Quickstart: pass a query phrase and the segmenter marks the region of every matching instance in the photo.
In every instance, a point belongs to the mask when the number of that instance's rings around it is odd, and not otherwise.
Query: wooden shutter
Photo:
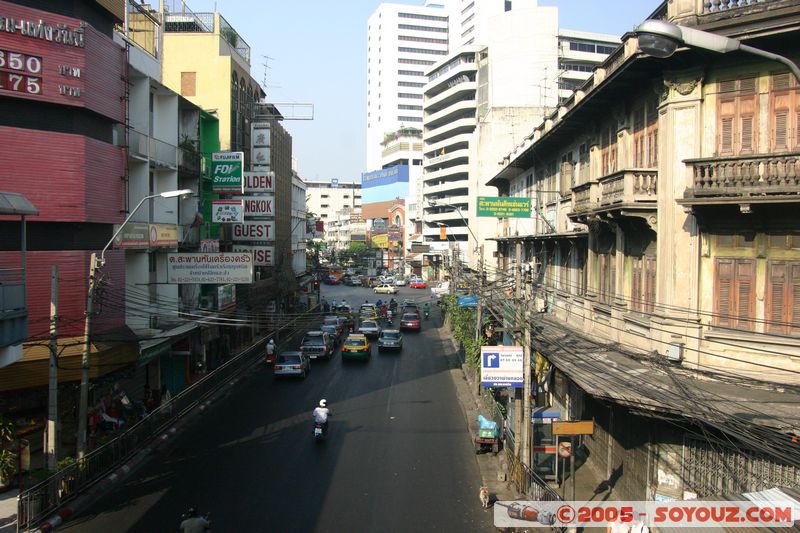
[[[719,123],[719,151],[723,154],[729,154],[733,152],[733,123],[735,116],[736,103],[734,99],[729,99],[721,102],[720,106]]]
[[[715,297],[715,324],[721,326],[730,327],[732,323],[732,310],[733,296],[732,292],[733,284],[733,259],[716,259]]]
[[[631,292],[632,308],[635,310],[640,311],[644,309],[643,301],[644,297],[642,290],[642,277],[643,273],[642,262],[643,262],[642,258],[632,258],[632,279]]]
[[[767,319],[767,331],[771,333],[783,333],[784,329],[782,324],[785,320],[786,300],[785,302],[787,283],[787,266],[785,262],[781,261],[771,261],[769,264],[769,284],[767,294],[767,310],[768,314]]]
[[[772,145],[773,149],[780,150],[784,150],[788,148],[789,132],[790,95],[787,91],[782,93],[772,94],[773,118]]]
[[[608,257],[609,269],[608,293],[609,295],[608,302],[611,303],[616,293],[616,259],[615,254],[610,254]]]
[[[739,145],[739,151],[749,153],[755,151],[755,133],[756,95],[745,97],[740,97],[738,103],[739,125],[738,139]]]
[[[657,266],[656,257],[645,257],[645,271],[644,294],[645,302],[644,311],[652,313],[654,310],[654,306],[656,299],[656,282]]]
[[[754,330],[754,322],[750,319],[754,318],[755,288],[755,262],[751,260],[740,259],[736,261],[736,277],[735,281],[737,286],[736,295],[736,316],[738,328],[748,330]]]
[[[789,333],[800,333],[800,262],[794,262],[790,264],[790,275],[788,278],[789,283],[786,292],[786,308],[791,311],[787,318]]]

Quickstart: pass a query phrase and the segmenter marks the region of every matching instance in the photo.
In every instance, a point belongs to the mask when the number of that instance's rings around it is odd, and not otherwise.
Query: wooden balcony
[[[724,157],[684,160],[692,168],[693,180],[691,188],[686,189],[683,199],[678,201],[682,205],[688,206],[738,204],[743,212],[749,212],[751,204],[786,203],[800,203],[800,152],[789,153]]]
[[[583,184],[573,188],[573,210],[569,215],[574,221],[585,222],[590,218],[597,215],[616,217],[633,215],[640,216],[643,212],[648,213],[656,210],[658,170],[653,169],[625,169],[603,177],[594,182]]]

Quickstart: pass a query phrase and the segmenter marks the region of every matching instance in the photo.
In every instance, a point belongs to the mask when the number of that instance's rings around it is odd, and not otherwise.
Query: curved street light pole
[[[91,254],[90,261],[89,282],[85,318],[85,341],[81,364],[81,375],[77,441],[76,444],[78,460],[82,460],[86,454],[87,438],[89,378],[89,358],[91,350],[91,340],[94,292],[96,287],[96,275],[97,269],[103,266],[105,262],[104,256],[106,251],[140,207],[148,200],[159,197],[165,198],[184,197],[194,193],[190,188],[181,190],[169,191],[144,197],[129,214],[102,249],[99,259],[96,253]]]
[[[775,61],[783,64],[789,68],[796,78],[800,82],[800,67],[795,63],[786,57],[744,44],[740,41],[725,36],[671,23],[663,20],[650,19],[643,22],[633,31],[639,37],[639,49],[644,52],[655,57],[665,58],[671,56],[680,45],[721,53],[740,51]]]

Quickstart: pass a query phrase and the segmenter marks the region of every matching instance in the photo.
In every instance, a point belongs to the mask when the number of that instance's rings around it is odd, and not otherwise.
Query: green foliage
[[[364,252],[367,248],[366,243],[362,242],[350,242],[347,252],[354,254],[359,254]]]
[[[0,479],[5,480],[14,472],[17,466],[17,454],[10,450],[0,448]],[[0,416],[0,442],[8,443],[14,441],[14,424],[10,421]]]
[[[480,349],[486,342],[486,337],[482,335],[477,341],[475,337],[476,319],[476,310],[473,308],[462,308],[458,307],[456,297],[452,296],[443,296],[443,304],[449,317],[449,321],[451,329],[453,335],[465,352],[465,360],[469,366],[475,369],[479,368],[480,364]]]

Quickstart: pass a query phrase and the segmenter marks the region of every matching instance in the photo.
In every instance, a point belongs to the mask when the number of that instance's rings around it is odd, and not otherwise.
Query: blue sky
[[[294,153],[299,162],[300,175],[305,179],[330,179],[351,180],[359,178],[365,164],[366,82],[366,20],[381,2],[374,0],[341,0],[337,2],[313,0],[303,2],[270,0],[187,0],[185,4],[195,12],[213,11],[215,7],[251,46],[251,73],[260,83],[264,77],[263,56],[269,56],[266,89],[269,101],[280,103],[314,103],[314,121],[287,121],[283,123],[292,136]],[[539,0],[539,6],[559,6],[559,25],[564,28],[621,35],[646,18],[660,3],[656,0]],[[424,0],[390,2],[420,6]],[[167,4],[180,4],[179,0],[168,0]]]

